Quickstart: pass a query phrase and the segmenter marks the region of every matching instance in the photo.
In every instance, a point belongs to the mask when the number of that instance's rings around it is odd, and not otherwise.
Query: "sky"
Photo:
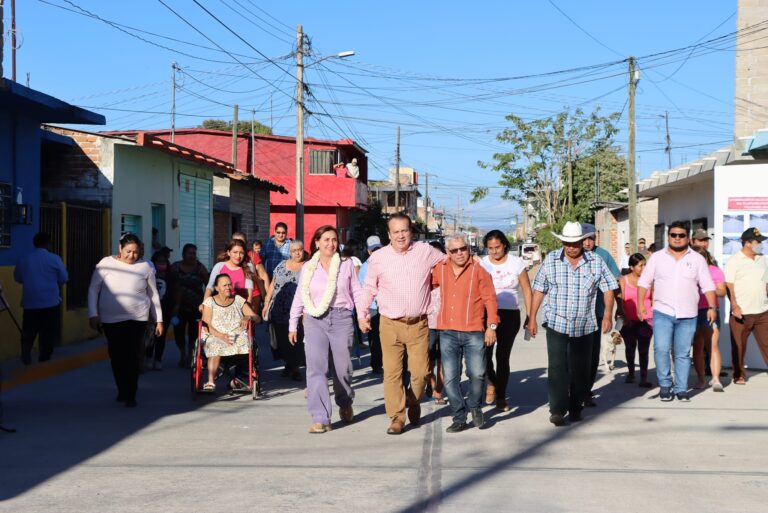
[[[546,117],[568,108],[622,113],[617,144],[627,147],[627,56],[637,56],[640,75],[637,91],[637,160],[640,179],[667,167],[664,114],[668,111],[673,167],[726,146],[733,136],[735,40],[736,0],[645,0],[639,3],[596,0],[367,2],[340,0],[334,2],[230,0],[17,0],[17,80],[43,92],[106,115],[108,129],[149,129],[170,127],[172,61],[177,61],[176,127],[194,127],[206,118],[232,119],[232,104],[239,104],[240,120],[254,117],[280,135],[295,135],[295,70],[296,26],[301,23],[312,44],[304,79],[308,85],[306,136],[335,139],[349,136],[369,151],[369,179],[383,179],[394,162],[397,126],[401,128],[401,164],[430,174],[430,197],[451,216],[487,229],[509,227],[520,206],[502,199],[498,173],[478,167],[478,161],[490,162],[495,152],[509,151],[495,139],[510,112],[529,120]],[[471,205],[469,192],[477,186],[491,186],[489,197]],[[4,75],[10,77],[10,41],[5,34]],[[352,50],[353,57],[319,59]],[[10,28],[10,5],[6,0],[5,29]]]

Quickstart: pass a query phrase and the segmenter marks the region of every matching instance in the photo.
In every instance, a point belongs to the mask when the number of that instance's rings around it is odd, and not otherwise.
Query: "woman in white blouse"
[[[127,407],[136,407],[136,396],[145,329],[152,309],[156,320],[155,334],[160,337],[163,332],[163,316],[154,271],[148,262],[139,259],[140,241],[136,235],[128,233],[119,238],[119,255],[105,257],[96,265],[88,291],[89,324],[94,329],[103,330],[106,336],[113,374],[118,390],[117,401],[124,402]]]
[[[497,331],[496,356],[496,369],[493,360],[493,346],[486,348],[486,374],[487,380],[486,403],[491,404],[495,401],[497,408],[503,411],[509,411],[506,393],[510,370],[510,357],[513,344],[521,325],[520,302],[518,287],[522,289],[526,312],[532,304],[532,291],[525,261],[509,253],[510,244],[504,233],[499,230],[491,230],[484,238],[484,245],[489,254],[481,260],[481,264],[491,275],[496,292],[500,321]]]

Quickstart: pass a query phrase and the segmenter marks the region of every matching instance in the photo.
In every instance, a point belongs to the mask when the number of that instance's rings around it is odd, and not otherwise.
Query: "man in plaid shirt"
[[[550,422],[557,426],[564,426],[566,410],[572,422],[581,420],[581,410],[590,388],[590,364],[592,353],[592,339],[598,328],[595,313],[595,303],[598,292],[602,292],[605,305],[605,313],[600,324],[604,334],[611,330],[614,299],[613,290],[619,286],[603,259],[583,250],[582,242],[585,236],[579,223],[569,222],[564,226],[562,235],[556,235],[563,243],[563,248],[550,253],[535,277],[532,287],[534,292],[528,327],[531,335],[535,337],[538,329],[536,316],[543,302],[544,326],[546,330],[548,357],[548,395],[550,406]]]
[[[268,275],[271,281],[273,276],[274,270],[281,261],[290,259],[290,245],[292,241],[286,237],[288,229],[286,224],[282,222],[278,222],[275,226],[275,235],[269,239],[262,249],[260,256]]]

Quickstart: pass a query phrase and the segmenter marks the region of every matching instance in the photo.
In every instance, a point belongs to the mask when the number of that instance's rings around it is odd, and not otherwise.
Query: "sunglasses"
[[[670,233],[667,235],[671,238],[675,238],[680,239],[687,238],[688,235],[685,233]]]
[[[462,247],[451,249],[448,250],[450,254],[456,254],[460,252],[463,252],[468,251],[468,246],[462,246]]]

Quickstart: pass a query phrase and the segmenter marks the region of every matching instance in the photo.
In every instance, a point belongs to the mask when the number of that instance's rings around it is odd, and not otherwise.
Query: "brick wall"
[[[758,36],[746,34],[743,41],[740,36],[737,40],[737,45],[743,48],[749,48],[749,51],[738,51],[735,55],[735,89],[734,138],[749,136],[756,130],[768,127],[768,115],[764,106],[768,104],[768,47],[758,41],[748,42],[754,40]],[[768,0],[738,0],[738,7],[737,30],[741,30],[768,18]]]
[[[50,126],[50,131],[70,138],[76,143],[72,147],[58,144],[44,144],[41,162],[41,184],[43,201],[54,201],[73,200],[108,207],[111,203],[112,177],[110,157],[112,149],[112,140],[97,135]]]

